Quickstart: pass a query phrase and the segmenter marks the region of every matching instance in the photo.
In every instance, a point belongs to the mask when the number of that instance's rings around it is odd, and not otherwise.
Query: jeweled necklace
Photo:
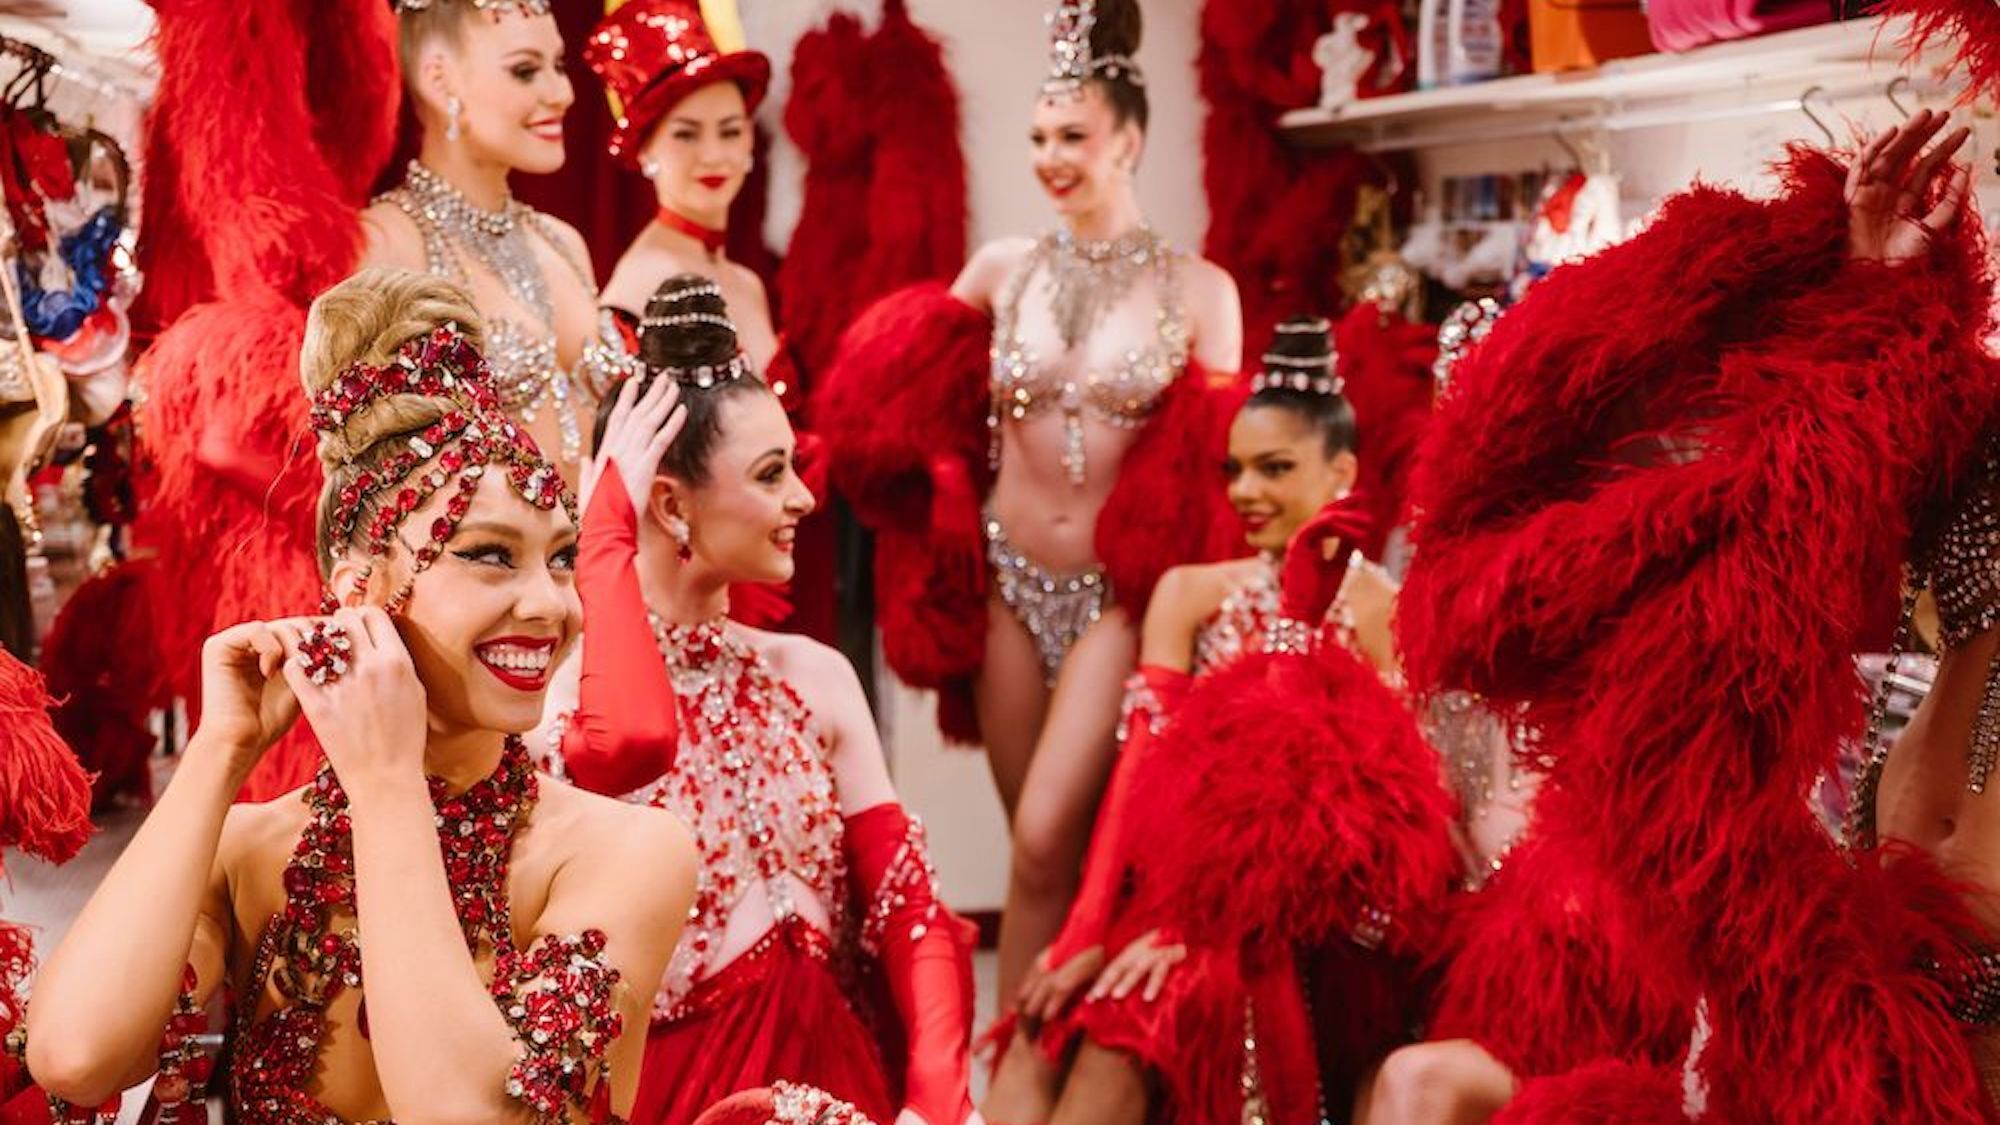
[[[251,977],[255,988],[268,981],[284,1004],[261,1019],[255,1018],[256,1003],[246,1003],[238,1019],[236,1056],[230,1068],[231,1102],[246,1120],[284,1122],[308,1119],[313,1107],[301,1105],[315,1073],[329,1023],[327,1010],[343,991],[362,987],[361,953],[355,921],[356,887],[348,797],[329,765],[323,765],[303,796],[311,815],[283,875],[285,907],[269,921],[258,944]],[[510,735],[494,773],[455,796],[439,778],[428,779],[453,904],[470,951],[490,946],[499,958],[514,948],[507,892],[508,864],[514,836],[537,802],[538,784],[522,740]],[[361,1035],[368,1037],[365,997],[358,1017]]]
[[[497,276],[505,288],[546,327],[554,325],[554,309],[546,279],[536,258],[529,230],[530,209],[508,195],[499,211],[487,211],[476,206],[439,175],[414,159],[408,166],[405,182],[406,198],[398,203],[425,232],[429,271],[437,275],[463,278],[464,270],[445,260],[445,243],[454,244]]]
[[[1051,306],[1057,329],[1067,348],[1075,348],[1131,290],[1137,278],[1149,268],[1165,246],[1150,226],[1142,222],[1136,229],[1109,240],[1081,240],[1065,227],[1044,238],[1043,249],[1050,262],[1052,291]]]

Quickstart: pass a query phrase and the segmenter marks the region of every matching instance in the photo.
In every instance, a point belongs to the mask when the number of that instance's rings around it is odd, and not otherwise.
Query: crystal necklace
[[[535,255],[529,229],[530,209],[509,196],[499,211],[481,210],[435,172],[414,160],[409,164],[399,205],[424,232],[429,271],[441,276],[465,278],[464,267],[446,260],[448,246],[481,264],[545,327],[553,326],[554,310],[547,282]]]
[[[1046,236],[1052,283],[1052,313],[1065,346],[1074,349],[1130,291],[1137,278],[1148,269],[1163,249],[1163,242],[1150,226],[1142,222],[1136,229],[1112,239],[1082,240],[1065,228]]]

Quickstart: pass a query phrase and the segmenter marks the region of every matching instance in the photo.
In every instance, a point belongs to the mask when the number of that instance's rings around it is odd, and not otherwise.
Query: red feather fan
[[[1159,810],[1148,821],[1157,837],[1134,848],[1148,857],[1137,910],[1205,940],[1248,940],[1278,948],[1350,933],[1370,906],[1396,919],[1395,943],[1433,942],[1436,933],[1410,931],[1437,915],[1459,867],[1448,833],[1454,804],[1441,785],[1434,752],[1424,743],[1407,708],[1370,667],[1339,645],[1327,644],[1315,656],[1251,655],[1213,673],[1189,693],[1158,749],[1159,765],[1135,778],[1134,806]]]
[[[0,848],[17,848],[53,863],[67,862],[90,837],[90,780],[55,730],[49,713],[53,705],[40,674],[0,648]]]
[[[159,93],[149,125],[149,151],[171,150],[177,182],[154,185],[175,199],[186,223],[146,227],[161,241],[196,241],[213,271],[214,297],[180,314],[141,360],[140,375],[150,394],[144,425],[147,497],[136,537],[159,555],[161,599],[155,610],[162,658],[177,693],[195,698],[194,667],[203,636],[241,620],[310,609],[320,584],[312,562],[311,521],[319,475],[308,444],[304,398],[295,373],[306,304],[352,270],[363,248],[358,214],[369,173],[391,150],[395,110],[393,13],[372,0],[221,5],[161,0],[158,7]],[[255,797],[281,792],[308,775],[317,752],[302,731],[268,753],[247,790]],[[310,90],[342,94],[309,103]]]
[[[1913,22],[1904,42],[1913,56],[1932,43],[1954,46],[1957,64],[1965,69],[1970,81],[1964,97],[1968,102],[1982,96],[2000,96],[2000,7],[1991,0],[1889,0],[1880,8],[1880,14],[1909,16]]]
[[[1821,154],[1799,153],[1784,167],[1785,195],[1764,204],[1706,188],[1676,198],[1638,238],[1549,276],[1462,361],[1428,435],[1414,490],[1416,559],[1398,606],[1406,668],[1419,688],[1470,687],[1498,703],[1524,702],[1555,764],[1537,804],[1545,823],[1561,822],[1575,862],[1623,898],[1637,958],[1686,967],[1689,988],[1707,999],[1712,1035],[1697,1066],[1711,1120],[1974,1122],[1987,1111],[1962,1034],[1916,963],[1949,947],[1953,925],[1918,879],[1887,880],[1839,855],[1801,796],[1863,724],[1862,695],[1851,658],[1871,598],[1892,585],[1914,512],[1965,467],[2000,392],[2000,371],[1982,349],[1991,287],[1970,220],[1923,262],[1895,268],[1846,260],[1842,168]]]
[[[881,23],[868,42],[874,130],[866,213],[868,252],[847,283],[821,287],[847,291],[854,313],[876,298],[908,284],[952,277],[966,258],[967,174],[961,151],[959,99],[937,41],[910,20],[905,0],[885,0]]]

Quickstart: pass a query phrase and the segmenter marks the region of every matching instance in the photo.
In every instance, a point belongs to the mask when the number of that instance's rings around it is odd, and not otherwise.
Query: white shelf
[[[1337,111],[1314,107],[1291,111],[1280,118],[1281,129],[1293,143],[1310,146],[1350,144],[1375,152],[1497,138],[1504,119],[1524,130],[1568,120],[1616,128],[1665,123],[1677,113],[1767,112],[1772,105],[1757,106],[1757,99],[1783,96],[1795,105],[1801,93],[1817,85],[1834,98],[1855,92],[1866,83],[1879,91],[1898,75],[1910,74],[1900,37],[1906,25],[1899,21],[1862,20],[1830,24],[1701,48],[1681,54],[1655,54],[1615,61],[1594,70],[1521,76],[1358,101]]]

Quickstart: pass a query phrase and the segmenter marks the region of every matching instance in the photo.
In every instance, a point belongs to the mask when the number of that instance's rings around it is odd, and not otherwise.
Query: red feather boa
[[[1983,96],[2000,96],[2000,7],[1991,0],[1889,0],[1880,7],[1879,14],[1908,16],[1913,22],[1903,42],[1913,57],[1932,43],[1953,45],[1957,65],[1965,70],[1970,82],[1962,100],[1969,102]]]
[[[959,141],[958,96],[936,41],[912,22],[902,0],[886,0],[881,25],[867,36],[853,15],[837,11],[823,28],[802,37],[793,51],[793,91],[785,109],[785,126],[808,161],[800,219],[777,279],[788,339],[812,380],[834,359],[843,332],[873,300],[907,284],[950,277],[965,258],[966,172]]]
[[[1260,355],[1279,319],[1305,311],[1328,313],[1345,303],[1338,286],[1341,241],[1354,213],[1357,188],[1378,176],[1367,158],[1348,149],[1307,151],[1286,144],[1276,130],[1282,112],[1317,102],[1320,72],[1311,59],[1312,44],[1330,26],[1327,6],[1284,0],[1208,0],[1202,8],[1198,77],[1208,111],[1203,125],[1204,185],[1210,213],[1203,254],[1232,273],[1241,293],[1246,328],[1245,356]],[[1367,4],[1338,5],[1364,11]]]
[[[885,658],[905,683],[942,692],[941,723],[955,741],[976,741],[967,691],[985,653],[986,569],[980,531],[980,498],[990,484],[987,373],[991,320],[934,283],[900,290],[869,307],[844,337],[839,356],[815,389],[809,413],[814,430],[826,441],[835,486],[875,536],[876,602]],[[1170,387],[1129,451],[1095,529],[1097,549],[1120,604],[1139,621],[1161,573],[1172,566],[1227,557],[1241,547],[1239,533],[1216,471],[1224,430],[1242,393],[1235,381],[1191,368]]]
[[[140,362],[140,377],[148,388],[146,501],[136,536],[159,556],[163,597],[155,608],[161,655],[177,693],[195,698],[194,667],[202,637],[243,619],[310,609],[320,585],[312,560],[312,513],[320,480],[307,439],[304,399],[295,374],[307,302],[354,269],[363,247],[358,214],[370,177],[393,145],[397,101],[394,15],[372,0],[217,5],[164,0],[158,6],[159,95],[149,125],[149,151],[170,151],[177,176],[151,186],[177,200],[184,223],[148,223],[163,241],[192,243],[213,272],[213,298],[178,315]],[[310,772],[317,751],[302,732],[268,753],[246,791],[265,797],[293,786]],[[168,271],[184,277],[199,273],[191,257]]]
[[[1930,894],[1917,901],[1838,855],[1803,800],[1808,784],[1862,728],[1862,696],[1850,659],[1870,601],[1892,586],[1915,511],[1964,467],[2000,391],[2000,372],[1981,349],[1991,289],[1975,231],[1964,223],[1927,262],[1895,268],[1846,260],[1842,168],[1820,154],[1797,153],[1785,167],[1785,195],[1765,204],[1706,188],[1679,197],[1635,240],[1550,276],[1461,362],[1428,437],[1416,481],[1416,561],[1400,598],[1402,642],[1412,680],[1423,688],[1464,687],[1528,706],[1557,764],[1539,799],[1539,815],[1575,841],[1576,860],[1625,897],[1634,933],[1708,999],[1714,1034],[1699,1067],[1715,1120],[1980,1121],[1986,1109],[1962,1036],[1914,962],[1951,942]],[[1694,453],[1666,456],[1660,438]]]

